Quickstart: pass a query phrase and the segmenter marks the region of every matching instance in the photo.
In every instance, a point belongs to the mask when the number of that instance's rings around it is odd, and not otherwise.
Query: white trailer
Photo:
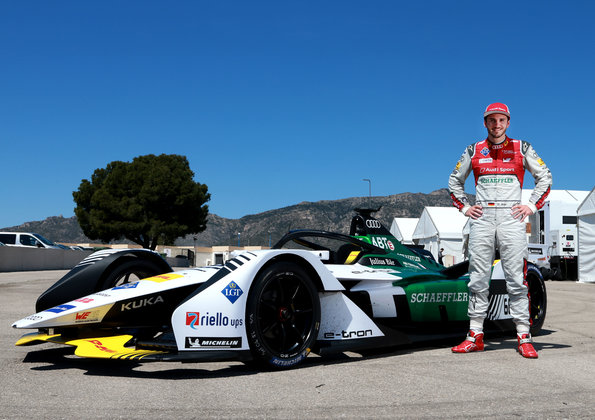
[[[543,207],[535,214],[529,217],[529,221],[527,225],[529,260],[539,266],[545,278],[577,280],[577,259],[578,253],[577,230],[577,209],[587,196],[590,191],[564,190],[552,190],[549,195]],[[533,190],[523,190],[523,203],[527,202]]]

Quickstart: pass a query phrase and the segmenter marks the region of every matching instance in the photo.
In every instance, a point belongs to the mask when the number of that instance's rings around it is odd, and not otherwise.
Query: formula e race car
[[[75,354],[84,357],[153,361],[239,360],[256,362],[267,367],[286,368],[298,365],[311,351],[320,354],[397,346],[423,340],[463,337],[468,327],[468,263],[445,267],[435,262],[429,253],[404,246],[371,214],[375,210],[358,209],[352,219],[349,235],[317,230],[290,231],[270,250],[239,252],[223,265],[173,271],[159,255],[149,250],[109,250],[96,252],[85,259],[39,297],[36,304],[37,312],[14,323],[12,327],[38,330],[23,337],[15,344],[21,346],[48,342],[76,346]],[[486,330],[514,331],[502,269],[498,261],[493,265]],[[529,264],[526,275],[530,296],[532,333],[536,334],[543,324],[546,313],[546,288],[539,269]]]

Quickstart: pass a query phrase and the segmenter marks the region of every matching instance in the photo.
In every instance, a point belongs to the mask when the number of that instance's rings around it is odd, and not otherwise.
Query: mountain
[[[453,206],[447,189],[439,189],[428,194],[420,193],[403,193],[389,196],[367,197],[357,197],[335,200],[312,202],[304,202],[294,205],[253,215],[248,215],[238,219],[227,219],[209,213],[206,230],[196,235],[189,235],[176,241],[175,245],[194,245],[196,241],[197,246],[229,245],[256,246],[268,246],[275,243],[289,230],[312,228],[338,232],[347,234],[354,208],[381,208],[375,215],[389,229],[394,217],[419,217],[425,206]],[[84,235],[78,224],[76,217],[66,218],[59,216],[53,216],[42,221],[28,222],[21,225],[1,229],[5,231],[22,231],[39,233],[55,242],[72,243],[90,243],[95,242]]]
[[[1,231],[29,232],[38,233],[54,242],[71,243],[87,243],[94,242],[85,236],[82,231],[75,216],[69,218],[65,218],[61,216],[53,216],[41,221],[27,222],[17,226],[2,228]]]

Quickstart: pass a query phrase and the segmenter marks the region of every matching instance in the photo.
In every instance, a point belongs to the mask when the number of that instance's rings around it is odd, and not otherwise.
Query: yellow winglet
[[[164,351],[142,350],[137,350],[131,347],[125,347],[125,344],[133,337],[130,335],[108,336],[107,337],[89,338],[72,340],[65,343],[66,344],[76,346],[75,355],[82,357],[93,358],[104,358],[134,360],[139,360],[150,354],[164,354]]]
[[[159,283],[179,278],[184,277],[183,275],[175,273],[167,273],[159,275],[142,279],[143,280],[157,282]]]
[[[353,263],[359,255],[360,255],[361,251],[351,251],[344,264],[348,265]]]
[[[50,335],[46,333],[38,332],[31,332],[33,333],[28,333],[19,338],[15,344],[17,346],[22,346],[40,344],[44,342],[50,342],[64,344],[65,340],[61,336],[60,334],[54,334]]]

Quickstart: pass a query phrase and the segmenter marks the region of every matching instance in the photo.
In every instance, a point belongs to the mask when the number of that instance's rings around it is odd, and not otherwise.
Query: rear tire
[[[295,367],[308,355],[313,344],[317,338],[320,325],[320,303],[317,289],[304,269],[294,262],[278,262],[267,268],[257,276],[251,288],[247,301],[246,312],[248,340],[254,359],[259,364],[278,369]]]
[[[545,320],[547,307],[547,296],[545,282],[539,269],[534,266],[528,266],[527,271],[526,280],[528,284],[530,303],[530,313],[531,325],[530,330],[532,335],[537,335],[543,326]]]

